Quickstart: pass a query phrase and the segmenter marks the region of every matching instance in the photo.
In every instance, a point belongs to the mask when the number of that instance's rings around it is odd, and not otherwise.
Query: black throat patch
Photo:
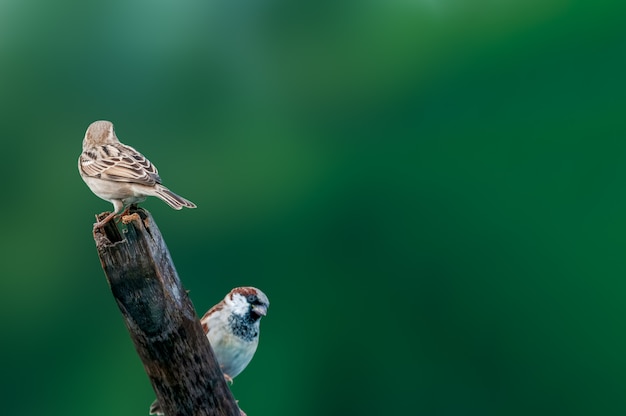
[[[231,314],[229,318],[229,323],[232,330],[235,335],[242,339],[246,341],[253,341],[258,335],[258,327],[257,323],[258,321],[252,318],[249,312],[244,315],[239,315]]]

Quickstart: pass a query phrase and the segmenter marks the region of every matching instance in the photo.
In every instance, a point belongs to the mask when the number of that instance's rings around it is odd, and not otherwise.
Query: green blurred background
[[[617,1],[515,0],[437,0],[293,1],[283,0],[51,2],[4,0],[0,2],[0,116],[3,184],[0,298],[0,389],[4,415],[145,415],[154,396],[102,274],[90,230],[96,214],[112,206],[91,194],[78,175],[76,163],[85,129],[95,119],[112,119],[121,140],[139,149],[158,166],[165,184],[200,206],[197,210],[174,211],[155,198],[146,202],[165,236],[179,272],[200,314],[237,285],[262,287],[272,302],[256,357],[231,388],[248,415],[622,415],[626,413],[626,67],[626,4]]]

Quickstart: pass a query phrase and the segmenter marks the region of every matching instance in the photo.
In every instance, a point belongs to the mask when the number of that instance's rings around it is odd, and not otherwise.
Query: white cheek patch
[[[249,309],[249,305],[246,299],[246,298],[239,294],[234,294],[230,302],[233,312],[234,313],[238,315],[243,315],[247,313]]]

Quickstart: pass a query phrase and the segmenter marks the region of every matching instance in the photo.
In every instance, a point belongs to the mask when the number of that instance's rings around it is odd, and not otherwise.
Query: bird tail
[[[149,412],[150,415],[163,415],[163,413],[157,400],[155,400],[150,407]]]
[[[179,210],[184,207],[191,208],[196,208],[196,205],[190,201],[178,195],[171,191],[167,188],[159,184],[157,184],[155,188],[155,195],[161,199],[174,209]]]

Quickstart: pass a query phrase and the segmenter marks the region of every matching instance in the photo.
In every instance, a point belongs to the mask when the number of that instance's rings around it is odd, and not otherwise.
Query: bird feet
[[[111,212],[110,214],[105,217],[105,218],[94,223],[93,228],[95,230],[102,227],[115,217],[116,213],[115,212]],[[98,220],[99,215],[96,215],[96,219]]]

